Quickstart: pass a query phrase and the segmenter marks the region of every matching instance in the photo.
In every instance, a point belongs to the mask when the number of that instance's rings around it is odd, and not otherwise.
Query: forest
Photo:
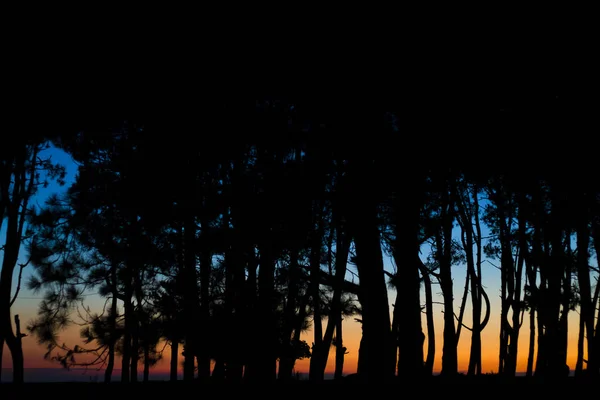
[[[152,112],[78,118],[14,136],[0,147],[0,217],[5,238],[0,283],[0,352],[6,343],[12,361],[13,383],[24,383],[23,334],[31,335],[47,348],[49,358],[66,368],[82,365],[101,366],[109,383],[114,369],[121,369],[120,383],[146,381],[163,348],[171,352],[171,381],[183,363],[183,381],[242,383],[292,382],[297,360],[310,359],[309,382],[324,382],[328,360],[335,358],[335,379],[377,384],[433,377],[434,356],[442,354],[440,378],[482,377],[482,332],[494,317],[500,321],[497,377],[515,378],[518,354],[527,354],[526,376],[532,379],[600,378],[600,293],[598,261],[600,238],[600,183],[596,147],[585,127],[592,114],[578,96],[551,92],[505,99],[452,102],[427,99],[358,101],[344,96],[264,95],[255,97],[255,107],[216,101],[191,113],[162,115]],[[77,176],[62,195],[51,196],[40,208],[32,205],[36,191],[51,180],[64,181],[64,167],[39,155],[50,145],[68,152],[78,164]],[[58,339],[72,323],[74,310],[91,290],[103,298],[103,310],[89,314],[81,334],[86,346],[69,346]],[[357,373],[345,376],[342,319],[355,317],[362,326]],[[21,286],[43,295],[35,321],[19,321],[11,309]],[[484,259],[494,259],[501,273],[500,313],[490,314],[490,299],[482,266]],[[568,316],[575,314],[578,321],[577,365],[567,366]],[[470,329],[469,371],[459,372],[457,346],[462,329]],[[442,293],[443,326],[434,326],[433,292]],[[26,255],[33,276],[21,283],[19,256]],[[464,293],[454,290],[455,269],[464,267]],[[392,273],[384,268],[384,258],[389,256],[397,267]],[[433,341],[436,328],[443,330],[443,343]],[[527,337],[528,347],[518,347],[520,337]],[[396,298],[388,299],[388,287],[394,287]],[[520,329],[525,318],[530,329]]]

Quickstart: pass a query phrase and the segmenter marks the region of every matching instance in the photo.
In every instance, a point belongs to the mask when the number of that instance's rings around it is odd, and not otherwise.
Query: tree
[[[14,331],[11,316],[11,307],[20,289],[22,269],[26,267],[27,263],[20,265],[19,280],[13,297],[13,278],[23,243],[27,243],[29,236],[26,232],[27,219],[32,215],[33,210],[30,205],[30,201],[40,186],[48,184],[48,180],[57,179],[60,184],[64,183],[65,171],[64,167],[53,163],[51,159],[42,153],[50,144],[49,139],[41,135],[22,133],[3,145],[0,151],[0,227],[5,226],[3,231],[5,242],[2,248],[3,252],[2,267],[0,278],[0,361],[5,342],[10,350],[13,366],[13,382],[22,384],[24,377],[23,353],[21,339],[24,334],[20,330],[19,315],[15,315],[15,322]]]
[[[480,218],[479,189],[477,183],[470,183],[464,177],[459,183],[457,190],[457,220],[461,230],[461,239],[467,262],[467,275],[470,281],[470,286],[472,309],[471,348],[467,375],[481,375],[482,371],[481,353],[482,349],[481,333],[486,326],[490,315],[490,303],[482,283],[481,273],[483,258],[482,234]],[[485,315],[482,322],[481,317],[483,304],[485,300]]]

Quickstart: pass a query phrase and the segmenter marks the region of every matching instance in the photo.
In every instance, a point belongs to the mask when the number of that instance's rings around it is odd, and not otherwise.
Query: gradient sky
[[[484,263],[482,278],[491,302],[491,317],[488,325],[482,334],[482,357],[483,373],[496,372],[498,368],[500,293],[500,272],[489,263]],[[344,320],[344,344],[347,348],[344,373],[356,373],[358,348],[362,328],[352,317]],[[17,300],[13,306],[12,314],[20,314],[22,330],[35,315],[42,295],[29,292],[23,287]],[[28,336],[23,338],[26,368],[60,367],[54,363],[43,359],[45,349],[36,343],[35,337]],[[578,326],[578,314],[571,311],[569,319],[569,340],[567,362],[571,369],[575,367]],[[435,304],[436,353],[434,371],[438,373],[441,367],[443,322],[442,305]],[[517,371],[524,371],[526,367],[526,359],[528,350],[529,322],[528,315],[526,313],[521,330]],[[459,352],[459,371],[466,371],[469,359],[470,341],[470,330],[462,329],[458,348]],[[455,309],[457,313],[463,293],[465,274],[465,268],[461,266],[453,266]],[[69,155],[55,149],[49,151],[55,161],[60,162],[67,166],[67,184],[75,178],[76,167]],[[61,334],[61,341],[70,346],[80,343],[78,326],[74,326]],[[54,184],[46,189],[42,189],[37,197],[37,203],[41,204],[48,195],[65,190],[67,186],[60,188]],[[167,346],[164,359],[159,362],[153,371],[164,372],[169,370],[170,351]],[[87,304],[93,309],[99,309],[105,301],[89,295]],[[304,373],[308,372],[309,360],[299,360],[296,365],[296,371]],[[5,346],[2,367],[6,368],[11,366],[9,350]],[[468,298],[464,322],[467,326],[471,325],[469,302]],[[327,372],[334,372],[334,352],[329,357]],[[310,345],[313,341],[312,331],[307,331],[302,338]],[[389,290],[390,313],[396,294],[394,290]],[[385,263],[386,269],[393,271],[391,261],[386,258]],[[23,282],[26,282],[31,266],[24,271]],[[439,286],[433,286],[434,295],[439,295]],[[4,235],[3,230],[0,234],[0,244],[4,244]],[[16,275],[13,289],[18,281]],[[425,317],[422,324],[425,330]],[[24,260],[23,251],[20,260]],[[441,301],[441,297],[433,300]],[[424,348],[426,353],[427,342]]]

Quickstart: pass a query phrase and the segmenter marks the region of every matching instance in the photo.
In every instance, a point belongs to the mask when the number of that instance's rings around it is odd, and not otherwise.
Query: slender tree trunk
[[[600,303],[600,282],[597,282],[592,301],[592,309],[597,310],[597,315],[594,311],[596,324],[595,326],[593,335],[588,332],[588,336],[593,336],[591,339],[588,337],[588,346],[590,346],[589,340],[591,340],[591,347],[588,347],[588,358],[587,371],[588,377],[597,378],[600,374]],[[600,265],[600,217],[596,216],[593,220],[592,231],[592,235],[595,248],[597,265]]]
[[[501,253],[500,257],[501,261],[501,298],[499,360],[498,373],[505,376],[513,377],[515,372],[512,368],[511,356],[509,350],[511,326],[509,320],[509,313],[514,292],[514,272],[512,250],[509,231],[511,226],[505,221],[508,217],[504,204],[506,200],[502,194],[496,194],[500,197],[496,204],[499,222],[499,237]],[[503,190],[499,187],[498,192]]]
[[[465,282],[463,292],[463,294],[459,308],[459,314],[456,320],[456,342],[458,343],[460,339],[460,335],[462,331],[464,317],[464,313],[466,308],[466,304],[469,292],[469,288],[471,279],[471,274],[467,272],[465,275]]]
[[[143,378],[143,382],[147,382],[149,381],[150,361],[150,348],[149,344],[146,340],[143,347],[144,349],[144,363]]]
[[[13,383],[20,384],[24,382],[24,359],[20,332],[14,333],[11,319],[12,291],[12,283],[14,270],[17,263],[22,240],[27,207],[32,193],[35,176],[34,166],[37,159],[37,152],[34,148],[30,155],[25,144],[23,147],[18,149],[14,157],[14,167],[12,177],[13,181],[11,199],[7,199],[8,187],[3,187],[9,182],[3,181],[2,195],[5,209],[1,211],[5,213],[6,223],[6,238],[0,276],[0,337],[6,344],[11,354],[13,373]],[[0,220],[0,228],[3,221]],[[31,165],[26,164],[30,161]]]
[[[234,231],[234,239],[228,258],[231,261],[231,265],[228,261],[227,269],[233,269],[231,279],[232,279],[233,303],[232,327],[231,331],[232,337],[236,339],[230,341],[230,351],[228,355],[226,374],[227,382],[238,383],[242,381],[244,373],[244,363],[246,359],[244,355],[248,348],[249,344],[245,342],[246,334],[242,339],[233,333],[238,332],[245,332],[249,327],[247,323],[247,311],[250,306],[248,303],[249,299],[246,292],[246,282],[245,271],[246,257],[244,257],[244,247],[240,242],[237,231]],[[248,282],[252,279],[249,268]]]
[[[184,258],[184,316],[184,336],[185,340],[184,355],[184,368],[183,379],[188,382],[195,379],[195,360],[198,349],[198,311],[198,295],[196,265],[196,229],[195,216],[193,210],[193,195],[187,195],[190,197],[186,216],[184,224],[184,249],[185,253]]]
[[[453,218],[451,211],[453,207],[448,190],[448,186],[446,186],[442,193],[442,210],[441,214],[442,224],[440,232],[437,235],[437,242],[439,265],[439,275],[440,285],[442,292],[444,307],[443,349],[441,375],[449,377],[455,377],[458,373],[458,365],[457,342],[454,311],[453,303],[454,299],[453,291],[451,252]]]
[[[10,229],[7,233],[7,245],[5,250],[4,257],[0,279],[0,334],[7,346],[11,354],[12,359],[13,379],[13,383],[23,383],[24,379],[24,365],[23,352],[20,346],[21,342],[13,331],[10,308],[11,299],[12,275],[14,263],[16,263],[16,258],[8,245],[9,241],[8,236],[11,234]]]
[[[5,342],[4,337],[0,335],[0,384],[2,381],[2,372],[3,364],[2,360]]]
[[[512,318],[512,324],[509,331],[508,357],[507,362],[509,364],[505,370],[508,376],[515,376],[517,371],[518,345],[520,332],[521,320],[523,316],[522,301],[522,283],[525,260],[528,256],[528,249],[526,229],[527,229],[525,216],[523,212],[519,212],[518,219],[518,256],[516,264],[516,270],[513,266],[513,271],[510,278],[514,283],[511,287],[512,294],[511,298]],[[525,201],[524,196],[521,192],[520,195],[519,203],[523,205]]]
[[[336,330],[336,353],[335,364],[334,379],[338,380],[343,377],[343,373],[344,361],[347,348],[343,346],[343,334],[342,330],[343,322],[341,318],[337,321]]]
[[[586,328],[583,313],[581,311],[579,321],[579,327],[577,345],[577,355],[575,369],[575,376],[582,376],[583,372],[583,365],[585,346],[585,330]]]
[[[476,270],[473,279],[476,284],[475,286],[477,295],[473,305],[473,334],[475,338],[472,342],[472,345],[475,349],[474,361],[475,375],[482,375],[481,344],[481,333],[486,326],[490,313],[489,300],[482,285],[482,256],[483,252],[480,216],[480,210],[478,197],[479,193],[477,187],[473,187],[473,197],[475,228],[476,260]],[[481,322],[482,300],[485,296],[487,306],[486,311],[486,316],[485,321]]]
[[[254,246],[249,250],[248,269],[248,274],[244,291],[244,300],[246,303],[246,310],[244,322],[246,325],[257,322],[251,320],[251,315],[256,315],[258,307],[257,272],[259,263],[257,255],[255,253],[255,248]],[[254,331],[250,331],[250,335],[251,340],[246,344],[254,346],[247,352],[244,362],[245,364],[243,380],[251,382],[257,379],[256,376],[256,361],[253,356],[257,340],[255,337],[258,333]]]
[[[210,278],[212,266],[212,255],[211,250],[208,245],[209,225],[204,215],[201,220],[202,236],[203,234],[202,247],[200,254],[200,321],[201,325],[199,335],[201,341],[201,345],[198,349],[197,355],[198,359],[198,375],[200,379],[207,380],[211,375],[211,358],[208,350],[210,345],[208,339],[211,335],[210,312],[210,298],[209,294],[210,286]]]
[[[318,362],[310,364],[312,374],[313,368],[318,368],[314,376],[316,380],[323,380],[325,375],[325,370],[328,360],[331,345],[336,328],[341,325],[342,317],[342,310],[341,301],[343,289],[343,285],[346,273],[346,265],[348,260],[349,246],[349,241],[343,228],[338,221],[337,226],[336,257],[335,262],[334,291],[331,301],[331,309],[324,335],[322,340],[318,348]],[[314,350],[311,359],[314,357]]]
[[[110,276],[111,274],[110,283],[112,287],[111,292],[112,297],[111,304],[109,321],[110,327],[110,337],[108,347],[108,359],[107,366],[105,371],[104,380],[105,383],[110,383],[112,379],[112,374],[114,369],[115,359],[115,344],[117,339],[116,337],[117,325],[116,327],[117,319],[117,306],[118,302],[117,283],[117,276],[116,265],[113,261],[111,265]]]
[[[248,284],[246,280],[246,269],[252,249],[248,244],[244,242],[239,220],[245,197],[242,193],[243,184],[242,169],[243,162],[238,159],[232,161],[231,178],[232,195],[228,218],[223,218],[223,229],[230,232],[231,238],[230,244],[225,255],[227,268],[227,275],[230,279],[226,298],[231,307],[231,328],[229,329],[232,340],[229,341],[230,349],[227,359],[226,381],[233,383],[241,383],[244,377],[244,364],[246,360],[245,354],[250,346],[251,334],[243,334],[241,338],[237,333],[242,332],[247,333],[249,328],[248,311],[251,306],[250,302],[255,294],[246,291],[252,279],[250,265],[248,269]]]
[[[177,381],[178,379],[178,364],[179,348],[179,344],[178,340],[171,340],[171,349],[170,372],[170,381]]]
[[[463,220],[461,227],[464,233],[464,241],[463,245],[466,251],[467,267],[467,274],[470,278],[471,299],[472,309],[472,320],[471,345],[467,375],[471,376],[475,375],[481,363],[481,337],[480,333],[481,315],[481,298],[479,291],[478,277],[475,270],[475,260],[473,254],[474,241],[472,221],[470,213],[463,212]],[[470,203],[463,202],[462,207],[470,207]]]
[[[582,213],[579,217],[577,232],[577,270],[578,284],[580,292],[580,326],[577,361],[575,371],[578,376],[583,371],[584,346],[584,339],[587,334],[587,354],[593,354],[594,322],[594,315],[595,311],[593,307],[590,275],[589,260],[590,232],[586,213]]]
[[[325,347],[326,345],[323,340],[323,334],[321,305],[320,286],[321,269],[320,265],[321,257],[322,235],[322,206],[317,200],[313,206],[313,215],[315,220],[312,226],[316,226],[311,234],[310,267],[311,272],[309,289],[312,297],[313,315],[313,346],[309,370],[309,380],[314,381],[323,381],[325,367],[324,362],[329,351],[329,346]]]
[[[299,306],[299,311],[295,321],[295,326],[292,341],[296,343],[299,343],[301,339],[302,331],[307,314],[307,309],[309,302],[309,294],[306,294],[301,300]],[[293,372],[296,360],[296,359],[293,359],[291,367]]]
[[[570,311],[570,306],[573,295],[572,292],[572,270],[571,266],[563,261],[564,272],[562,286],[563,286],[561,300],[561,310],[558,323],[559,325],[559,331],[558,342],[560,347],[559,354],[559,361],[562,368],[559,373],[563,374],[567,377],[570,372],[570,368],[567,363],[568,332],[569,328],[568,319],[568,315]],[[566,235],[566,255],[567,259],[574,259],[569,232]]]
[[[425,296],[425,307],[427,327],[427,354],[424,366],[424,376],[430,376],[433,374],[433,370],[435,359],[436,346],[435,335],[434,313],[433,308],[433,300],[432,285],[429,271],[419,258],[419,267],[424,284]]]
[[[133,308],[131,301],[131,284],[129,279],[126,279],[125,286],[125,296],[123,300],[124,306],[124,327],[123,346],[122,355],[121,378],[121,382],[126,383],[130,382],[130,370],[132,346],[131,343],[132,339],[131,330],[132,330]]]
[[[545,299],[547,288],[546,269],[547,257],[547,245],[544,239],[545,227],[541,216],[544,214],[544,203],[541,198],[541,188],[537,186],[533,193],[532,202],[534,211],[533,224],[532,248],[533,262],[539,275],[539,285],[531,287],[535,290],[532,297],[533,305],[537,312],[537,347],[534,376],[542,376],[545,372],[546,357],[547,352],[544,331],[544,322],[547,312]],[[532,276],[535,282],[536,277]]]
[[[537,347],[535,367],[534,376],[543,376],[546,370],[545,366],[547,358],[546,351],[546,342],[544,333],[544,315],[546,312],[543,305],[541,303],[538,308],[537,317],[537,322],[536,320],[538,334],[537,337]],[[544,293],[546,289],[546,285],[545,281],[541,281],[539,289],[540,293]]]
[[[293,371],[294,360],[292,335],[294,331],[296,314],[296,302],[299,290],[299,284],[300,268],[298,264],[298,259],[299,251],[291,248],[290,253],[289,275],[288,284],[288,292],[283,317],[284,321],[282,331],[282,354],[280,358],[278,376],[278,380],[291,380]]]
[[[137,267],[134,272],[134,283],[136,299],[136,307],[132,305],[131,320],[131,343],[130,382],[138,382],[138,368],[140,344],[140,329],[141,319],[140,317],[142,313],[141,307],[142,307],[141,301],[138,290],[139,278],[139,272]]]
[[[536,307],[532,302],[529,309],[529,344],[527,361],[526,372],[526,377],[532,377],[533,375],[535,347],[536,331]],[[534,296],[534,293],[537,293],[536,274],[536,270],[532,262],[526,262],[528,284],[530,289],[530,297]]]
[[[552,378],[562,376],[564,371],[563,352],[567,350],[563,348],[560,320],[562,288],[565,272],[562,229],[561,223],[563,216],[562,206],[558,198],[559,194],[557,188],[552,188],[552,199],[551,224],[550,232],[551,254],[549,259],[550,265],[549,264],[547,296],[545,300],[548,313],[545,322],[545,331],[546,349],[548,357],[546,376]]]

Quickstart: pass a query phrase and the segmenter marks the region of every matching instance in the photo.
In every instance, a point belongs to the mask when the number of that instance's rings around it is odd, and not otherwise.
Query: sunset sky
[[[491,263],[484,263],[483,275],[482,279],[491,301],[491,318],[488,325],[482,334],[483,349],[482,354],[483,372],[497,372],[498,366],[500,295],[499,283],[500,273]],[[347,348],[344,372],[347,374],[356,372],[358,349],[362,327],[352,317],[344,320],[344,344]],[[23,286],[11,314],[19,314],[23,331],[30,320],[34,318],[42,295],[29,292]],[[23,338],[25,368],[41,368],[54,367],[59,368],[58,364],[42,359],[46,349],[36,343],[36,339],[30,335]],[[571,311],[570,316],[568,355],[568,364],[573,371],[575,366],[578,329],[578,314]],[[441,366],[443,322],[442,305],[434,304],[437,352],[434,372],[439,372]],[[526,359],[529,346],[529,319],[527,313],[522,324],[519,346],[518,371],[524,371],[526,367]],[[459,371],[466,371],[469,359],[470,339],[470,331],[462,328],[459,345]],[[455,308],[457,314],[463,292],[465,273],[465,268],[456,265],[453,269]],[[67,183],[75,177],[76,169],[69,156],[59,151],[52,151],[54,161],[63,162],[68,168]],[[80,343],[78,326],[74,326],[61,335],[61,341],[70,346]],[[53,185],[41,191],[36,201],[41,204],[44,198],[51,193],[65,190],[67,186],[60,188]],[[169,357],[170,351],[167,346],[164,359],[155,367],[154,371],[165,372],[169,370]],[[94,310],[99,309],[105,301],[94,296],[87,296],[87,304]],[[296,365],[296,371],[304,373],[308,372],[309,360],[299,360]],[[9,350],[4,348],[2,368],[11,368],[11,363]],[[331,352],[327,372],[333,372],[334,368],[334,352]],[[396,295],[395,291],[389,290],[390,313]],[[303,338],[310,345],[312,341],[312,331],[305,333]],[[465,325],[470,326],[470,308],[465,311]],[[23,278],[23,285],[26,281],[31,267],[26,267]],[[385,265],[388,270],[394,271],[390,260],[386,258]],[[4,230],[0,234],[0,245],[4,245]],[[434,294],[440,294],[439,286],[433,286]],[[17,283],[18,267],[15,276],[13,291]],[[25,261],[25,255],[22,251],[21,261]],[[425,319],[423,315],[423,326],[425,330]],[[427,342],[423,348],[426,353]],[[441,297],[435,300],[441,302]]]

